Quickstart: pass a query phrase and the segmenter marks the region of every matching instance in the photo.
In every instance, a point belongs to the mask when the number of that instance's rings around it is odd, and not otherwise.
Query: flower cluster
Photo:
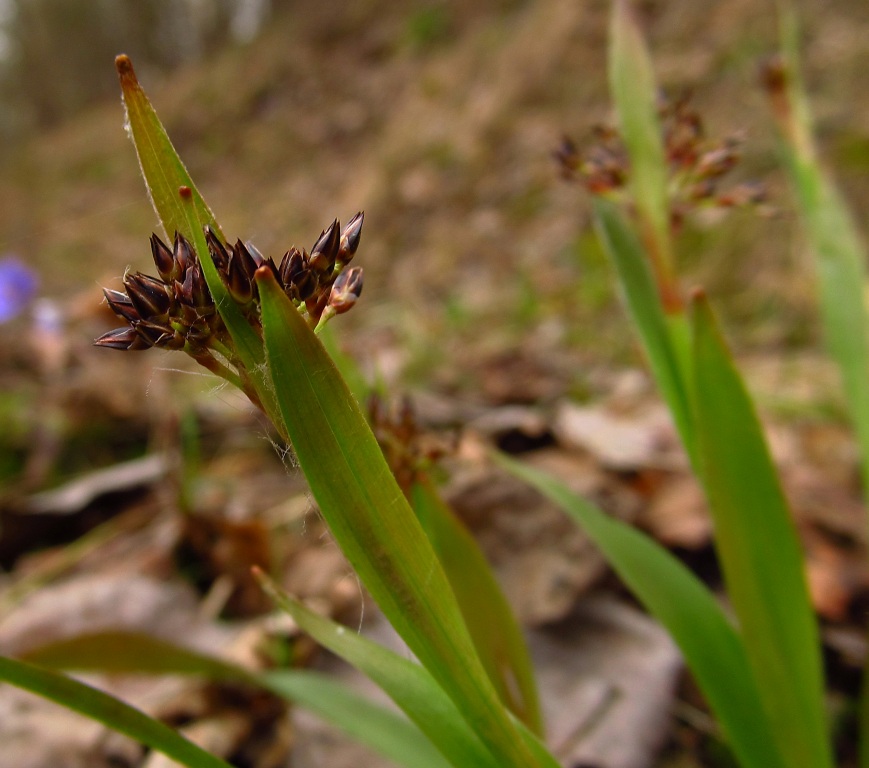
[[[110,331],[95,340],[94,345],[123,350],[138,350],[150,348],[183,349],[201,362],[214,348],[222,352],[227,348],[227,332],[216,306],[195,251],[187,239],[176,232],[172,249],[155,234],[151,238],[151,250],[159,277],[128,271],[123,278],[125,292],[104,289],[109,308],[127,323],[123,327]],[[207,227],[205,233],[209,254],[230,295],[252,326],[261,331],[259,299],[254,273],[262,266],[270,268],[286,294],[304,314],[312,327],[352,308],[362,290],[362,268],[347,267],[359,245],[364,215],[360,211],[342,230],[337,219],[322,232],[309,253],[294,247],[285,253],[279,264],[263,255],[251,244],[239,240],[233,245],[223,243],[214,231]]]
[[[745,183],[721,190],[721,180],[738,164],[742,138],[735,136],[715,141],[707,139],[699,113],[690,107],[686,97],[673,101],[662,101],[658,108],[666,161],[668,165],[671,197],[671,215],[674,227],[678,227],[688,212],[701,206],[729,208],[760,203],[765,199],[765,191],[759,184]],[[620,198],[628,182],[630,171],[628,156],[618,131],[609,126],[598,126],[593,129],[593,144],[582,153],[570,138],[566,137],[553,153],[563,177],[569,180],[581,179],[592,194]]]
[[[376,394],[372,394],[368,401],[369,421],[389,466],[399,485],[407,496],[416,481],[435,472],[440,461],[445,457],[455,452],[455,445],[424,430],[418,421],[411,402],[406,398],[390,404]]]

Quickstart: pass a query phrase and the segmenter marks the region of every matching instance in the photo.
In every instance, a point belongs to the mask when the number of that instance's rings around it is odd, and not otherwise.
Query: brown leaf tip
[[[706,300],[707,296],[705,288],[701,286],[694,286],[690,291],[690,295],[691,301],[695,304]]]
[[[190,199],[192,196],[192,192],[191,187],[184,185],[178,187],[178,192],[180,196],[185,199]]]
[[[115,66],[122,84],[138,85],[138,81],[135,73],[131,59],[125,54],[120,54],[115,59]]]

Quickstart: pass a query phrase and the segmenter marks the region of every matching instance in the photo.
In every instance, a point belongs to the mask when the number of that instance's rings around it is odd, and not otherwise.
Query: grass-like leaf
[[[0,681],[4,681],[48,699],[102,723],[112,729],[167,755],[174,760],[190,768],[231,768],[229,764],[204,750],[169,727],[114,697],[76,680],[29,663],[0,656]]]
[[[384,756],[409,768],[446,768],[447,762],[422,733],[405,718],[356,694],[324,674],[305,670],[278,670],[252,672],[220,660],[141,633],[118,631],[109,631],[80,636],[51,643],[27,653],[24,660],[59,669],[136,674],[177,674],[199,676],[211,680],[233,680],[264,688],[306,708]]]
[[[237,353],[268,415],[279,424],[279,416],[263,370],[264,354],[262,342],[229,295],[209,254],[203,228],[208,225],[220,234],[219,225],[194,184],[151,103],[138,81],[130,59],[123,55],[117,57],[116,64],[126,110],[128,130],[136,150],[144,180],[153,205],[170,242],[176,232],[183,234],[192,244],[199,258],[207,284],[220,314],[232,338]]]
[[[839,368],[848,405],[861,449],[861,471],[865,497],[869,498],[869,340],[864,292],[867,278],[866,267],[867,254],[850,211],[831,179],[817,158],[808,100],[803,89],[800,71],[796,17],[787,3],[781,2],[781,17],[784,78],[773,98],[784,142],[786,164],[816,265],[822,317],[828,346]]]
[[[268,366],[286,430],[317,503],[339,545],[391,623],[503,766],[532,766],[536,763],[497,695],[477,655],[449,582],[422,528],[398,486],[361,411],[321,343],[280,288],[270,270],[262,267],[257,273]]]
[[[635,202],[643,233],[643,239],[652,259],[665,308],[668,313],[679,310],[681,303],[675,284],[670,229],[667,177],[668,172],[656,103],[658,94],[652,62],[645,42],[627,0],[614,0],[611,18],[608,68],[610,88],[613,97],[621,133],[630,157],[630,179],[632,198]]]
[[[352,692],[345,686],[323,674],[304,670],[280,670],[264,674],[264,681],[269,690],[295,702],[339,728],[356,741],[369,747],[398,764],[411,768],[447,768],[450,764],[416,726],[400,715]]]
[[[323,646],[359,670],[377,684],[442,752],[449,762],[457,768],[473,765],[483,768],[495,768],[500,764],[470,727],[452,701],[425,668],[308,609],[299,601],[279,591],[272,583],[265,581],[265,587],[279,606],[293,617],[297,624]]]
[[[561,507],[593,541],[628,587],[673,637],[721,726],[725,739],[744,768],[785,768],[788,764],[782,758],[774,742],[742,640],[713,596],[692,572],[660,545],[627,524],[610,517],[552,477],[500,454],[494,454],[496,461],[509,472],[528,483]]]
[[[445,570],[481,659],[500,697],[510,710],[534,732],[541,736],[543,725],[533,667],[524,638],[512,610],[492,572],[491,568],[475,539],[440,496],[429,478],[414,484],[411,490],[412,504]]]
[[[683,444],[693,463],[695,455],[692,415],[686,386],[673,338],[674,324],[685,318],[683,314],[668,317],[664,311],[651,269],[647,253],[639,239],[615,204],[604,199],[594,199],[594,207],[596,228],[602,243],[614,266],[621,286],[628,311],[641,340],[657,383],[673,417]]]
[[[715,543],[723,567],[728,595],[734,608],[752,668],[779,748],[790,768],[824,768],[832,765],[825,712],[818,628],[808,594],[800,542],[753,405],[717,327],[707,300],[701,295],[696,298],[693,311],[695,369],[692,394],[695,407],[698,451],[702,477],[715,521]]]

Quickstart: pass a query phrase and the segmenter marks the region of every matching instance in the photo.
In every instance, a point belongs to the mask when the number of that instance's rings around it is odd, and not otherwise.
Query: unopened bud
[[[179,279],[185,274],[187,270],[196,260],[195,254],[188,240],[176,231],[173,244],[173,254]]]
[[[337,256],[337,262],[342,265],[346,265],[353,257],[358,249],[364,217],[364,212],[358,212],[347,224],[341,234]]]
[[[336,218],[327,229],[323,231],[313,247],[309,259],[310,267],[320,276],[330,275],[334,267],[337,257],[340,239],[339,230],[339,224]]]
[[[109,289],[104,289],[104,293],[108,306],[114,313],[128,322],[132,322],[141,319],[139,313],[133,305],[127,294]]]
[[[353,307],[361,295],[363,284],[363,271],[361,267],[352,267],[339,274],[332,286],[328,301],[328,305],[338,314],[344,313]]]
[[[137,272],[132,274],[128,273],[124,278],[124,284],[131,302],[142,319],[151,318],[164,319],[168,318],[172,300],[164,283],[157,279]]]
[[[151,346],[136,332],[135,328],[127,326],[109,331],[98,338],[92,343],[96,346],[127,351],[137,351],[146,349]]]
[[[181,274],[177,267],[172,251],[157,235],[152,233],[150,241],[153,259],[159,274],[164,281],[170,281],[178,278]]]
[[[210,226],[206,225],[204,229],[206,242],[213,261],[219,272],[225,275],[230,257],[227,249]]]

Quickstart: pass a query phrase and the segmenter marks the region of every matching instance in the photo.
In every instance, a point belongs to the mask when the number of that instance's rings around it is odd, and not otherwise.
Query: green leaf
[[[0,657],[0,681],[4,681],[48,699],[102,723],[112,729],[165,754],[172,759],[191,768],[231,768],[229,764],[202,749],[159,721],[148,716],[118,699],[71,678],[22,661]]]
[[[167,674],[173,673],[198,675],[213,680],[231,680],[252,683],[256,680],[255,676],[242,668],[142,633],[112,630],[85,634],[53,642],[33,649],[22,655],[22,660],[44,666],[69,670],[92,670],[108,673]]]
[[[695,373],[692,390],[701,474],[715,521],[715,541],[724,572],[727,593],[735,611],[751,665],[778,745],[789,768],[824,768],[832,764],[824,705],[819,635],[806,584],[801,547],[791,515],[751,400],[717,327],[707,300],[701,295],[696,298],[693,312]]]
[[[869,337],[864,292],[867,281],[866,264],[867,254],[850,211],[828,174],[817,159],[808,100],[802,87],[798,53],[796,16],[784,2],[785,8],[780,11],[786,82],[781,97],[783,101],[779,116],[785,144],[786,164],[814,259],[817,273],[823,323],[828,347],[839,368],[850,414],[855,426],[861,453],[861,467],[864,495],[869,497]]]
[[[680,365],[674,340],[678,338],[682,347],[687,346],[688,332],[680,327],[684,322],[684,314],[667,316],[664,312],[650,267],[647,252],[614,203],[601,199],[594,199],[595,221],[598,235],[616,270],[630,316],[642,342],[655,379],[673,417],[682,442],[693,464],[696,454],[691,411],[686,384],[682,371],[688,365]]]
[[[172,144],[164,128],[144,91],[138,82],[131,60],[124,54],[115,59],[126,110],[129,132],[137,151],[141,169],[155,210],[163,226],[166,236],[171,239],[176,231],[189,238],[195,230],[200,230],[207,224],[220,234],[220,228],[211,211],[200,194]],[[190,199],[190,206],[180,204],[182,199]],[[182,195],[181,188],[186,188],[189,192]]]
[[[264,674],[264,681],[270,690],[300,705],[341,729],[349,736],[406,768],[447,768],[450,764],[416,726],[408,722],[405,718],[354,693],[345,686],[320,673],[301,670],[278,670]]]
[[[440,750],[450,763],[458,768],[465,766],[479,766],[483,768],[497,768],[499,762],[479,739],[448,696],[423,667],[306,608],[301,602],[279,591],[272,582],[264,581],[265,588],[281,608],[294,618],[297,624],[323,646],[359,670],[379,686]]]
[[[499,454],[493,454],[496,461],[510,473],[527,482],[567,512],[597,546],[627,586],[673,637],[721,726],[726,740],[744,768],[783,768],[787,765],[778,753],[742,641],[713,596],[689,569],[662,547],[629,525],[608,516],[550,476]]]
[[[270,270],[262,268],[257,272],[268,364],[284,424],[315,499],[337,542],[378,604],[405,642],[455,703],[473,729],[504,766],[532,766],[536,764],[497,695],[477,655],[446,576],[409,503],[402,494],[359,407],[319,340],[280,288]]]
[[[206,655],[139,633],[119,631],[110,631],[85,635],[52,643],[29,652],[24,660],[56,668],[111,673],[196,675],[212,680],[234,680],[265,688],[308,709],[381,754],[408,768],[444,768],[448,764],[421,732],[404,718],[356,694],[325,675],[309,671],[277,670],[255,673]]]
[[[534,673],[526,643],[515,617],[485,557],[475,539],[437,492],[430,479],[412,485],[411,502],[446,572],[480,657],[501,699],[510,710],[536,734],[542,734],[543,728]]]
[[[178,155],[148,98],[138,82],[130,59],[122,55],[115,60],[127,114],[127,125],[136,150],[144,180],[156,212],[169,240],[178,231],[191,242],[200,261],[205,278],[218,310],[232,338],[236,352],[245,370],[240,373],[249,377],[266,412],[279,425],[280,419],[263,370],[264,354],[262,342],[256,332],[244,318],[237,304],[232,300],[211,259],[204,236],[204,226],[209,225],[220,235],[220,228]]]
[[[614,0],[611,18],[608,68],[610,88],[615,104],[620,130],[630,158],[630,173],[631,197],[635,204],[644,236],[644,243],[649,250],[655,267],[666,310],[670,312],[681,305],[681,301],[673,289],[675,285],[671,242],[668,191],[668,171],[656,103],[658,92],[650,55],[627,0]]]

